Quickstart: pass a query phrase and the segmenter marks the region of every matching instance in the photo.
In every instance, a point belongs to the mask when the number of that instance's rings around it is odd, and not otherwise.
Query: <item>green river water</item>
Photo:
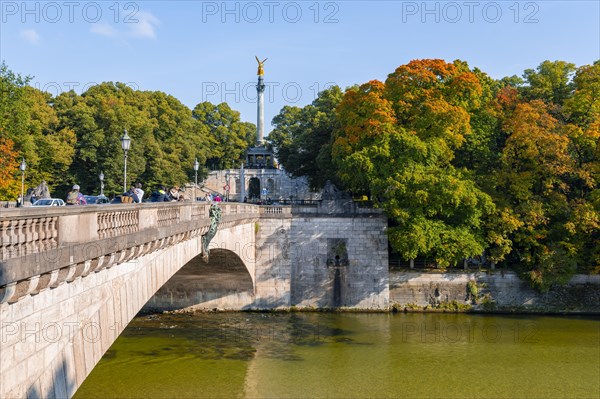
[[[447,314],[269,313],[206,313],[146,316],[136,318],[116,341],[76,393],[75,398],[427,398],[600,398],[600,317],[523,316]]]

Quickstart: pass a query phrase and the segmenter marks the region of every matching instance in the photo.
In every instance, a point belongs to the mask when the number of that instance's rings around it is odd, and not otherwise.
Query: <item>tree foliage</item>
[[[231,109],[228,104],[224,103],[216,105],[209,102],[204,102],[196,105],[192,113],[194,118],[208,128],[210,138],[213,150],[212,154],[209,160],[209,166],[213,169],[219,169],[238,168],[244,159],[245,152],[249,146],[253,145],[256,141],[256,129],[255,125],[245,122],[241,122],[239,112]]]
[[[268,136],[269,142],[276,156],[287,172],[294,176],[307,176],[311,187],[316,190],[322,188],[328,179],[339,185],[341,183],[335,171],[335,167],[331,161],[332,132],[337,128],[337,119],[335,111],[341,101],[343,93],[338,86],[334,86],[319,93],[318,97],[309,105],[302,108],[289,106],[285,106],[273,120],[274,129]]]
[[[302,107],[285,106],[273,121],[274,128],[267,141],[289,174],[308,177],[313,189],[321,188],[327,179],[356,193],[366,193],[390,218],[389,238],[393,248],[407,259],[418,257],[434,258],[443,267],[483,253],[490,259],[518,270],[542,291],[569,278],[575,271],[600,273],[600,61],[579,67],[564,61],[543,61],[537,68],[525,70],[522,77],[512,76],[497,80],[462,61],[431,60],[415,60],[398,67],[384,82],[375,80],[343,90],[336,86],[324,91],[309,105]],[[115,193],[122,191],[123,153],[119,139],[126,128],[133,140],[128,161],[129,182],[140,181],[147,186],[181,184],[192,179],[194,158],[212,168],[238,167],[248,146],[256,141],[255,125],[241,121],[238,113],[225,104],[200,103],[191,110],[166,93],[134,90],[123,84],[106,82],[92,87],[80,95],[70,92],[54,97],[28,86],[29,78],[14,73],[3,63],[0,67],[0,197],[9,198],[19,192],[18,161],[23,156],[27,161],[26,185],[33,186],[44,180],[58,192],[77,182],[85,192],[98,192],[100,170],[104,172],[107,191]]]
[[[19,183],[17,175],[18,171],[18,155],[14,148],[14,144],[12,140],[8,138],[4,138],[0,137],[0,198],[16,198],[19,192]]]
[[[32,187],[46,180],[52,190],[62,196],[72,184],[79,183],[84,193],[98,193],[100,183],[98,175],[104,172],[105,192],[109,194],[120,193],[123,189],[124,156],[120,139],[126,129],[132,141],[128,157],[128,183],[141,182],[148,190],[160,185],[182,185],[194,178],[193,164],[196,157],[202,166],[212,159],[217,167],[238,166],[248,145],[255,142],[255,128],[253,124],[240,121],[238,112],[233,110],[226,104],[201,103],[192,111],[174,97],[162,92],[133,90],[125,84],[108,82],[93,86],[80,95],[72,91],[63,93],[55,97],[28,86],[29,79],[13,73],[2,63],[1,71],[2,95],[0,99],[0,129],[2,142],[3,162],[13,166],[5,168],[5,176],[14,178],[14,152],[27,160],[26,186]],[[5,191],[0,191],[1,197],[10,198],[14,193],[14,184],[8,182]],[[207,172],[203,168],[200,177]]]
[[[490,196],[481,191],[467,175],[452,165],[455,150],[461,146],[470,131],[468,110],[475,105],[483,91],[476,77],[463,63],[449,64],[439,60],[412,61],[397,69],[385,82],[373,81],[348,91],[338,109],[340,128],[336,133],[333,155],[340,168],[341,177],[355,189],[363,188],[370,192],[377,205],[385,209],[394,224],[388,230],[391,246],[407,259],[423,256],[433,257],[442,267],[454,264],[463,258],[483,253],[486,246],[484,220],[494,212],[494,206]]]
[[[327,158],[336,177],[351,191],[369,193],[375,204],[385,210],[390,219],[389,236],[393,249],[407,259],[418,257],[434,258],[441,266],[451,265],[463,258],[485,253],[487,258],[517,269],[540,290],[546,290],[553,284],[566,281],[574,272],[600,272],[600,67],[600,62],[579,67],[565,61],[544,61],[537,68],[525,70],[522,78],[514,76],[496,80],[476,68],[472,69],[463,61],[417,60],[397,68],[384,82],[373,81],[346,90],[328,122],[329,134],[312,141],[314,104],[303,108],[285,106],[275,120],[271,141],[284,165],[296,175],[323,176],[318,163]]]

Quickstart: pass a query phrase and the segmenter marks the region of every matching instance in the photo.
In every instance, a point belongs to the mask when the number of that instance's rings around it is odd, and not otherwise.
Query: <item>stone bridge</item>
[[[212,243],[208,263],[201,261],[201,237],[209,229],[208,205],[203,203],[180,203],[43,208],[25,208],[0,211],[0,398],[47,397],[66,398],[72,395],[132,318],[144,307],[157,310],[187,308],[262,309],[297,307],[347,307],[367,309],[387,309],[389,299],[389,280],[387,258],[386,219],[381,213],[347,204],[341,207],[326,200],[318,206],[266,207],[235,203],[222,203],[223,217]]]

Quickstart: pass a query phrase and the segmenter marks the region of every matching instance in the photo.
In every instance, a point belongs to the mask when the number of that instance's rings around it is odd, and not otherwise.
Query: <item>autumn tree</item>
[[[14,149],[14,144],[11,139],[0,137],[0,200],[12,200],[18,196],[20,187],[18,175],[18,168],[19,162],[17,153]]]
[[[339,165],[342,178],[353,188],[365,187],[370,191],[378,206],[382,207],[395,224],[387,230],[393,248],[407,259],[423,256],[433,258],[442,266],[452,265],[463,258],[481,254],[486,247],[485,219],[494,213],[494,203],[467,175],[452,165],[456,150],[464,143],[466,135],[471,133],[469,110],[477,107],[482,93],[482,88],[476,75],[462,62],[450,64],[440,60],[417,60],[396,69],[384,83],[373,81],[347,92],[338,110],[340,128],[334,143],[333,154]]]
[[[546,290],[554,284],[565,282],[577,271],[586,272],[600,269],[600,209],[598,201],[599,161],[598,145],[600,137],[597,111],[600,103],[597,93],[599,86],[598,63],[578,68],[573,79],[574,65],[560,61],[553,62],[545,61],[536,70],[526,70],[526,83],[516,96],[514,89],[505,86],[498,94],[498,114],[502,122],[499,130],[507,137],[505,145],[501,148],[501,165],[488,180],[493,183],[491,192],[497,206],[516,220],[515,230],[510,236],[513,249],[506,263],[521,271],[538,289]]]

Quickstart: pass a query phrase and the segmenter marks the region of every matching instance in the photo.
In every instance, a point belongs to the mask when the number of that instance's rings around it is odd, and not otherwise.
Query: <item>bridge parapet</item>
[[[136,258],[157,250],[204,234],[210,225],[208,214],[209,203],[151,203],[150,204],[102,205],[80,207],[24,208],[4,210],[0,213],[0,302],[15,302],[26,295],[35,294],[41,290],[55,287],[61,284]],[[225,228],[250,219],[259,219],[259,207],[251,204],[221,203],[223,218],[221,226]]]

